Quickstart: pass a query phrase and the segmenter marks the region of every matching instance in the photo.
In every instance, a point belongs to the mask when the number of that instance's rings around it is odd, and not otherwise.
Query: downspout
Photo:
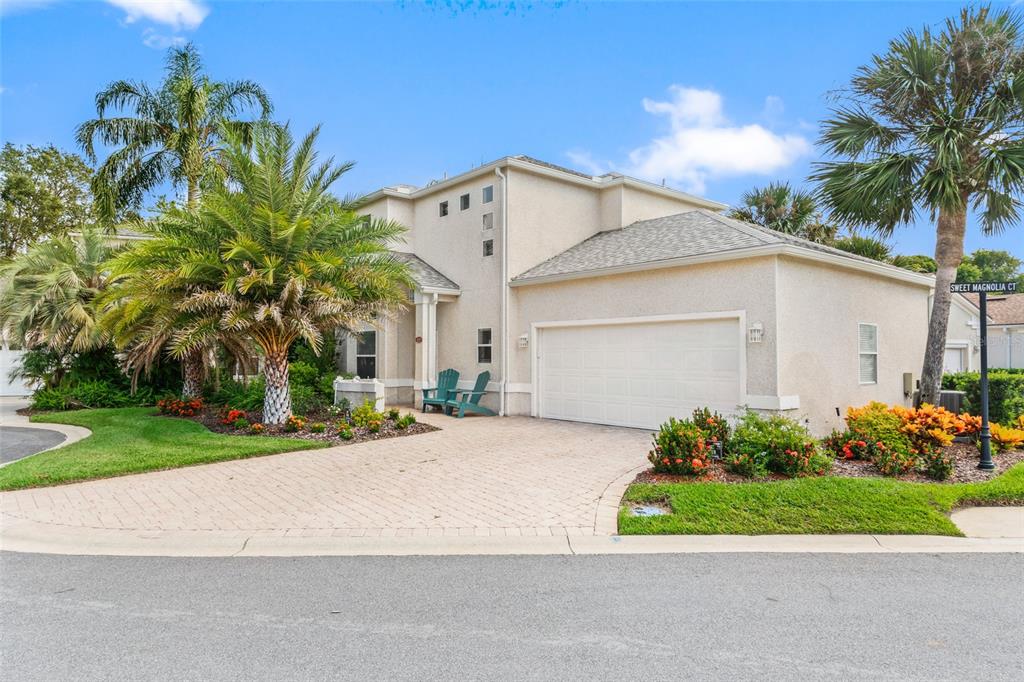
[[[507,179],[501,168],[497,167],[494,171],[501,181],[502,195],[501,213],[502,217],[501,265],[502,288],[501,293],[501,379],[499,391],[499,416],[505,416],[506,410],[506,401],[508,369],[508,296],[509,292],[508,279],[508,236]]]

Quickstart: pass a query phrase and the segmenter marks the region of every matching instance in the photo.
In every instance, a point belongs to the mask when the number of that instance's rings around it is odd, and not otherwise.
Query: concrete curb
[[[969,537],[856,535],[688,536],[564,536],[542,537],[335,537],[330,530],[310,530],[298,536],[256,531],[181,531],[113,530],[45,524],[0,514],[0,551],[77,555],[148,556],[182,557],[285,556],[519,555],[588,554],[749,553],[1024,553],[1024,537]]]
[[[78,426],[53,423],[31,422],[28,417],[17,414],[15,410],[28,405],[27,401],[20,399],[15,400],[9,399],[0,399],[0,427],[9,427],[26,428],[51,431],[64,435],[65,439],[60,443],[36,453],[8,462],[0,464],[0,468],[14,463],[19,462],[44,452],[61,448],[84,439],[92,434],[91,430]]]

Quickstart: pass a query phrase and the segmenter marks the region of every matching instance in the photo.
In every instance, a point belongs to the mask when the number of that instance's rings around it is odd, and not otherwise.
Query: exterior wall
[[[988,362],[990,368],[1003,368],[1024,369],[1024,325],[998,325],[990,324],[988,328],[988,339],[989,343]],[[979,361],[975,368],[981,367]]]
[[[523,334],[529,334],[533,323],[556,321],[621,318],[741,310],[745,311],[747,325],[759,320],[764,326],[764,341],[746,346],[747,395],[761,397],[776,396],[775,271],[774,256],[746,260],[704,264],[512,288],[510,324],[510,337],[514,340]],[[531,414],[531,348],[522,349],[513,343],[510,359],[510,388],[507,409],[510,414]]]
[[[950,308],[950,314],[947,329],[947,348],[964,348],[964,369],[977,371],[980,367],[980,349],[979,340],[980,320],[979,313],[967,304],[961,303],[955,295]],[[990,356],[990,366],[993,360]]]
[[[684,199],[668,197],[644,191],[631,187],[623,187],[621,226],[626,226],[638,221],[645,220],[672,215],[699,208],[697,204],[685,201]]]
[[[415,329],[415,312],[411,305],[386,321],[382,325],[384,344],[378,347],[378,376],[385,384],[385,404],[390,405],[412,405],[414,396],[413,390]]]
[[[778,264],[779,385],[781,394],[799,396],[800,406],[789,415],[805,420],[815,434],[822,435],[842,425],[842,416],[849,405],[862,405],[873,400],[910,405],[912,400],[903,393],[903,372],[912,373],[915,381],[919,378],[926,340],[929,290],[925,287],[798,259],[779,257]],[[870,385],[859,385],[858,323],[878,324],[878,383]]]

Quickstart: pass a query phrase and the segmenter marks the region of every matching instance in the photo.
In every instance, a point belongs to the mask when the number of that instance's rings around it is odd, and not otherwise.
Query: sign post
[[[971,283],[954,283],[950,285],[950,293],[979,293],[980,331],[980,394],[982,423],[980,433],[981,457],[978,468],[984,470],[993,470],[995,466],[991,456],[991,435],[989,423],[988,366],[987,321],[987,293],[1007,294],[1016,292],[1017,282],[973,282]]]

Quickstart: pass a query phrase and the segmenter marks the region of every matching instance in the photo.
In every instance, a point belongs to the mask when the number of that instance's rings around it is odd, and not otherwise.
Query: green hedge
[[[989,371],[989,415],[990,421],[1007,424],[1024,413],[1024,370],[993,369]],[[943,375],[942,389],[962,391],[966,393],[966,411],[976,415],[980,414],[980,372],[962,372]]]

